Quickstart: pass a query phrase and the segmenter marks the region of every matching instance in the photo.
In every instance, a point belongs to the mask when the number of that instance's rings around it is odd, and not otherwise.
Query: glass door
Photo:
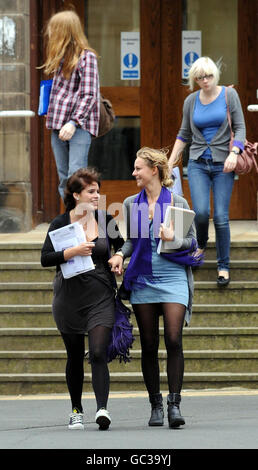
[[[101,93],[112,102],[116,115],[114,127],[108,134],[93,140],[90,150],[88,164],[98,169],[102,176],[102,193],[106,193],[107,201],[107,207],[114,202],[122,202],[125,197],[133,193],[137,189],[132,174],[135,155],[140,146],[140,108],[139,101],[140,79],[121,79],[121,32],[135,33],[136,38],[140,28],[140,9],[139,0],[102,0],[85,0],[85,31],[91,46],[99,53],[99,69]]]
[[[236,88],[238,81],[238,40],[237,31],[238,17],[237,0],[229,0],[225,3],[224,0],[197,0],[185,0],[183,8],[183,19],[182,30],[191,31],[201,31],[201,55],[211,57],[216,63],[220,64],[221,72],[220,83],[226,85],[233,84]],[[188,184],[187,168],[189,155],[189,145],[184,150],[182,167],[183,177],[183,187],[184,193],[190,200],[190,194]],[[188,95],[187,79],[182,81],[185,86],[185,96]]]
[[[246,122],[247,136],[252,134],[253,129],[252,122],[253,117],[247,111],[248,99],[248,95],[252,95],[254,104],[256,88],[253,82],[255,72],[251,71],[254,64],[252,58],[255,54],[257,39],[257,30],[248,27],[249,35],[245,31],[245,25],[251,21],[257,10],[257,3],[249,0],[204,0],[183,0],[182,5],[182,30],[195,31],[201,31],[201,55],[210,57],[221,66],[220,85],[233,85],[239,94]],[[251,219],[256,218],[256,194],[255,185],[257,188],[257,177],[254,173],[244,177],[235,176],[235,181],[230,208],[230,219]],[[187,177],[188,149],[186,146],[183,157],[183,166],[182,170],[184,195],[190,202],[190,194]],[[182,80],[183,90],[183,100],[189,92],[186,80]],[[247,195],[244,202],[242,195]]]
[[[96,49],[100,56],[99,65],[101,93],[112,102],[117,117],[113,130],[105,136],[94,140],[89,154],[89,164],[95,166],[102,174],[102,193],[107,194],[107,207],[114,202],[122,202],[126,196],[137,192],[137,187],[131,175],[136,152],[140,146],[146,145],[154,148],[167,147],[171,149],[174,142],[181,122],[183,102],[189,91],[182,77],[182,30],[202,31],[202,53],[222,62],[222,74],[220,83],[224,85],[234,85],[239,94],[245,117],[248,140],[257,141],[257,113],[247,112],[247,105],[257,103],[257,66],[258,61],[257,28],[258,2],[251,0],[170,0],[79,0],[74,2],[76,10],[84,22],[86,34],[92,47]],[[35,119],[35,135],[40,136],[32,149],[32,174],[36,174],[38,192],[42,196],[43,220],[51,220],[61,207],[57,191],[58,181],[51,149],[49,133],[45,128],[42,120]],[[230,219],[255,219],[257,215],[257,175],[253,173],[236,179],[231,202]],[[140,80],[121,80],[121,32],[141,33],[141,71]],[[35,7],[35,17],[38,21],[33,49],[38,55],[35,59],[35,67],[42,62],[42,41],[41,34],[44,24],[52,13],[61,9],[70,7],[71,0],[30,0]],[[187,177],[187,151],[184,156],[184,164],[182,173],[184,194],[187,200],[191,203]],[[35,104],[38,99],[39,76],[32,76],[32,88]]]

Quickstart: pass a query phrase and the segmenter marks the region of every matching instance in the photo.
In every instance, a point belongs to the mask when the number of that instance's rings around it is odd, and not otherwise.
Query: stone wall
[[[31,206],[30,161],[30,118],[14,117],[0,117],[0,232],[17,232],[30,230],[32,217]],[[29,17],[29,0],[0,0],[0,110],[13,110],[30,109],[30,47],[29,42],[30,38]]]

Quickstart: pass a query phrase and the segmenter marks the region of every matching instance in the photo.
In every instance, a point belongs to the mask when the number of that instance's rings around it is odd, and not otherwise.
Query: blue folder
[[[49,80],[42,80],[40,83],[40,91],[39,100],[38,115],[43,115],[47,114],[51,89],[53,80],[51,79]]]

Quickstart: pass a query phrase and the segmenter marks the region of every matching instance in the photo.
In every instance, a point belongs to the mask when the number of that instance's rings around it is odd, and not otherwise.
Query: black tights
[[[158,357],[159,337],[159,313],[163,313],[164,325],[164,332],[165,344],[167,352],[167,372],[169,393],[180,393],[182,386],[184,370],[184,358],[182,344],[182,334],[185,312],[185,306],[177,303],[164,303],[160,304],[134,304],[133,307],[139,329],[142,349],[142,371],[145,384],[149,395],[155,394],[160,392],[160,378]]]
[[[89,357],[91,365],[92,377],[92,385],[96,398],[97,406],[97,410],[102,407],[106,408],[109,392],[109,372],[107,362],[107,347],[109,343],[111,330],[109,328],[102,326],[97,326],[88,332],[89,351]],[[72,408],[78,408],[78,410],[83,411],[81,400],[83,387],[84,373],[85,343],[85,338],[83,334],[70,334],[62,333],[62,337],[67,351],[66,378],[67,384],[71,399],[72,404]]]

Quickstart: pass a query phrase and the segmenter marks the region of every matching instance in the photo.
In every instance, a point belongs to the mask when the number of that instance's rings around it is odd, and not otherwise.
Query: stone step
[[[67,387],[64,373],[42,374],[0,374],[0,395],[24,395],[42,393],[67,393]],[[258,373],[210,372],[200,372],[194,373],[186,372],[184,376],[183,389],[220,389],[230,387],[239,387],[249,389],[258,389]],[[122,374],[119,372],[114,372],[110,374],[110,391],[146,391],[141,372],[135,373],[126,372]],[[85,376],[83,392],[92,392],[91,374],[86,373]],[[167,377],[166,373],[160,373],[161,389],[167,389]]]
[[[0,262],[0,282],[52,282],[54,278],[55,272],[55,268],[43,268],[38,261],[22,262],[9,262]]]
[[[236,303],[251,304],[258,303],[258,281],[233,281],[225,288],[218,288],[216,282],[208,281],[196,281],[195,286],[194,301],[198,304],[205,304],[209,303],[209,299],[213,303],[233,304]],[[2,282],[0,285],[0,304],[52,304],[53,292],[52,282],[12,282],[8,283]]]
[[[196,327],[200,326],[209,327],[220,327],[218,326],[230,327],[233,325],[236,327],[244,327],[248,324],[258,328],[258,304],[193,304],[193,313],[190,327]],[[52,309],[51,304],[41,305],[11,305],[0,305],[0,328],[24,328],[28,327],[37,328],[41,328],[55,327],[55,323],[52,314]],[[133,312],[131,317],[131,321],[136,327],[136,321]],[[161,316],[160,320],[161,326],[163,321]],[[129,303],[126,302],[127,305],[132,309]]]
[[[231,260],[230,265],[230,276],[232,281],[258,281],[258,260]],[[217,260],[205,260],[204,264],[198,269],[194,270],[194,281],[216,281],[217,277]]]
[[[208,281],[196,281],[194,284],[194,299],[195,303],[200,304],[206,304],[210,301],[214,304],[233,304],[237,303],[250,304],[258,303],[258,281],[231,281],[227,287],[223,288],[219,288],[216,282]]]
[[[189,327],[183,329],[183,344],[185,350],[223,350],[252,349],[256,349],[258,342],[258,327],[194,327]],[[63,350],[63,342],[59,333],[56,328],[0,328],[0,338],[1,350],[5,351],[18,350],[25,350],[29,351],[36,350]],[[138,328],[134,328],[134,333],[135,340],[133,345],[133,349],[140,349],[139,333]],[[160,327],[160,348],[165,350],[163,330],[163,327]]]
[[[205,264],[194,272],[195,286],[193,313],[191,326],[183,330],[183,341],[185,360],[185,374],[183,387],[187,389],[237,387],[258,388],[258,268],[258,242],[231,242],[231,283],[226,289],[219,289],[216,284],[217,271],[215,243],[209,243],[205,256]],[[40,262],[41,243],[0,244],[0,394],[57,393],[68,393],[64,374],[66,359],[62,338],[56,328],[51,311],[51,306],[53,295],[52,283],[55,273],[55,268],[42,268]],[[145,390],[140,367],[140,347],[139,334],[134,315],[130,318],[134,326],[135,340],[131,352],[132,360],[128,365],[115,360],[110,364],[111,380],[111,391]],[[166,354],[163,333],[163,323],[161,318],[160,327],[160,344],[159,359],[162,383],[167,388],[166,365]],[[92,392],[90,366],[86,363],[85,390]]]
[[[42,268],[40,262],[35,261],[33,262],[0,262],[0,282],[52,282],[55,274],[55,268]],[[258,260],[232,260],[230,266],[230,274],[232,281],[258,281]],[[216,281],[217,275],[217,264],[216,260],[206,260],[204,264],[198,269],[194,271],[194,277],[195,281]],[[118,282],[121,282],[121,277],[117,277]]]
[[[28,242],[22,242],[12,243],[0,242],[0,261],[16,262],[35,261],[40,261],[41,251],[43,243],[30,241]],[[258,241],[231,241],[231,259],[234,260],[258,260]],[[215,242],[208,242],[208,244],[205,253],[205,260],[216,260],[216,249]]]
[[[40,262],[41,250],[43,243],[30,241],[28,242],[21,242],[13,243],[0,242],[0,261],[17,262],[35,261]]]
[[[19,304],[15,305],[9,304],[11,305],[0,305],[0,328],[17,328],[36,327],[41,328],[56,327],[55,322],[52,315],[52,308],[50,304],[40,305],[27,305],[29,304],[21,305]]]
[[[230,260],[258,260],[258,241],[232,241],[230,247]],[[205,251],[205,260],[217,260],[216,247],[215,242],[209,242],[207,247]]]
[[[257,372],[258,368],[258,349],[254,350],[194,350],[192,351],[184,350],[185,366],[185,372]],[[28,373],[32,374],[47,373],[64,373],[66,364],[66,351],[0,351],[0,369],[2,374],[21,374]],[[124,362],[120,363],[118,359],[109,363],[109,368],[110,372],[118,372],[122,373],[129,372],[141,372],[141,350],[131,349],[131,361],[125,364]],[[166,350],[159,350],[159,363],[161,372],[166,372],[166,361],[167,355]],[[86,357],[85,362],[85,370],[91,370]]]
[[[217,327],[221,326],[226,327],[244,327],[251,324],[254,328],[258,326],[258,304],[224,304],[193,304],[193,312],[190,327]]]
[[[51,304],[53,296],[53,288],[51,282],[10,282],[4,283],[0,283],[0,304],[22,304],[20,305],[29,304]]]

